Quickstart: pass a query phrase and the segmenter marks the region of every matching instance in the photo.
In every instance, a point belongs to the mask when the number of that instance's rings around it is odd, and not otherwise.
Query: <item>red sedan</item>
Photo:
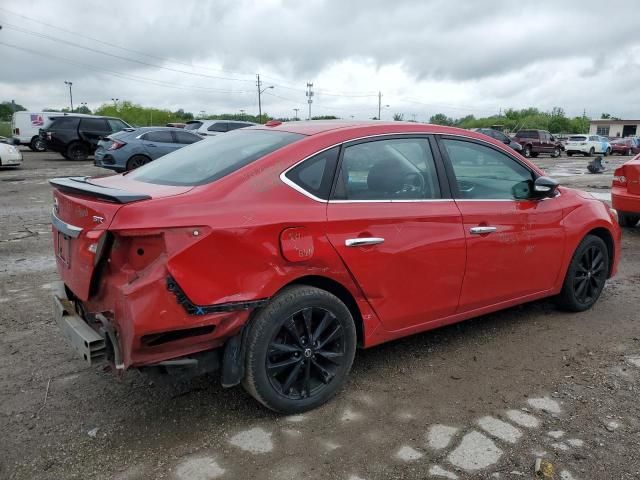
[[[588,310],[597,300],[607,279],[615,273],[619,255],[620,230],[613,211],[587,193],[561,187],[531,163],[500,142],[467,130],[414,123],[318,122],[274,123],[231,132],[181,149],[135,171],[106,178],[71,177],[51,180],[54,189],[53,234],[57,267],[65,287],[56,295],[57,321],[87,363],[106,358],[119,370],[135,367],[156,372],[221,370],[222,385],[243,384],[250,394],[271,409],[286,413],[306,411],[328,401],[344,382],[357,350],[544,297],[556,297],[561,307],[573,311]]]
[[[621,155],[634,155],[640,153],[640,146],[635,138],[624,138],[611,141],[611,153]]]
[[[637,156],[616,169],[614,175],[612,186],[612,207],[618,211],[619,224],[624,227],[634,227],[640,220],[640,155]]]

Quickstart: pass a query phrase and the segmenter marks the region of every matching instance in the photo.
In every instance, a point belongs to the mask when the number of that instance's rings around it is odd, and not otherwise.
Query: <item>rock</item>
[[[97,427],[92,429],[87,432],[88,436],[92,437],[90,438],[94,438],[96,437],[99,430],[99,428]]]

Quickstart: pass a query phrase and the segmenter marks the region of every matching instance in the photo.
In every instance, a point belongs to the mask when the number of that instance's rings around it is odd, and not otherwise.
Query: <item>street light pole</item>
[[[295,115],[294,120],[298,120],[298,116],[299,108],[294,108],[293,111],[294,109]]]
[[[70,101],[71,113],[73,113],[73,109],[72,90],[72,82],[68,81],[64,81],[65,85],[68,85],[69,89]]]
[[[261,89],[262,83],[260,79],[260,75],[256,74],[257,79],[256,86],[257,84],[259,110],[258,123],[262,123],[261,102],[261,94],[268,89],[273,89],[274,87],[275,86],[270,86],[266,87],[263,89]]]
[[[111,99],[114,103],[115,108],[117,109],[118,106],[117,103],[119,99],[117,98],[111,98]]]

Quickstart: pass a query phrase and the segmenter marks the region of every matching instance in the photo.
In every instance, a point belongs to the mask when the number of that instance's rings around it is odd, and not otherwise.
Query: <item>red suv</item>
[[[328,401],[345,381],[358,346],[366,347],[552,295],[562,307],[574,311],[586,310],[596,302],[607,279],[615,273],[619,254],[620,231],[612,210],[588,194],[560,186],[504,144],[481,134],[448,127],[397,122],[316,122],[274,123],[237,130],[184,148],[129,173],[101,178],[70,177],[50,180],[54,188],[53,235],[57,265],[64,287],[56,296],[58,323],[87,363],[106,358],[120,371],[133,367],[155,371],[205,371],[220,368],[223,386],[243,384],[250,394],[271,409],[286,413],[306,411]]]

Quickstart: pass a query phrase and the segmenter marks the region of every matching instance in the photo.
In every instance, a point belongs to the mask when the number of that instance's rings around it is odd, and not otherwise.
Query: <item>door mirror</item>
[[[534,182],[534,192],[535,196],[542,198],[547,197],[553,197],[556,195],[559,184],[556,180],[545,176],[539,176]]]

